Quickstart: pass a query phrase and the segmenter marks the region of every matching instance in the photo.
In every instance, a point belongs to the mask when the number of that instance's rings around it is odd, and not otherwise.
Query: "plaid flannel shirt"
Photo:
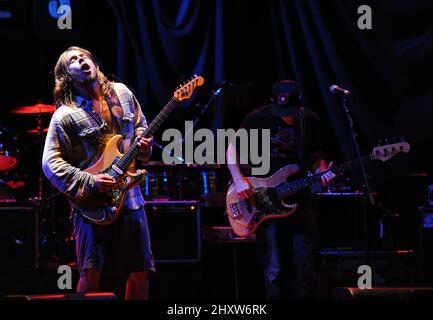
[[[124,84],[112,82],[111,94],[106,100],[109,106],[111,117],[111,126],[102,117],[93,110],[92,102],[77,95],[75,101],[76,105],[72,106],[61,105],[54,113],[51,119],[45,143],[42,162],[43,172],[52,184],[60,191],[70,197],[75,197],[86,194],[91,191],[95,183],[93,175],[84,171],[96,162],[109,139],[116,134],[121,134],[124,138],[119,147],[126,150],[137,133],[147,128],[147,123],[140,106],[134,95]],[[139,185],[137,185],[128,192],[124,205],[126,209],[136,210],[145,204]],[[151,148],[147,153],[142,152],[137,156],[141,160],[146,160],[151,156]]]

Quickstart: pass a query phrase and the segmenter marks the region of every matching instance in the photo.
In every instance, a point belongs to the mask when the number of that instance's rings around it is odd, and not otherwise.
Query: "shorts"
[[[76,245],[77,265],[81,276],[85,275],[86,270],[92,268],[97,270],[105,275],[112,276],[125,276],[132,272],[149,271],[155,271],[154,260],[152,253],[146,214],[143,207],[136,210],[123,210],[118,219],[113,223],[106,226],[102,226],[91,223],[77,211],[72,213]]]

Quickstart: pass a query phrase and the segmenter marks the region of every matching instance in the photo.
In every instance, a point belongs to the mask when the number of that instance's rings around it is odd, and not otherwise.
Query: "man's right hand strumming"
[[[255,194],[254,188],[251,184],[249,180],[244,177],[234,180],[235,188],[237,193],[239,197],[245,200],[246,199],[254,199],[254,192]]]
[[[229,144],[226,155],[227,158],[228,168],[233,179],[234,186],[237,193],[238,197],[244,200],[249,199],[254,206],[254,197],[255,191],[253,186],[248,179],[244,177],[240,169],[238,156],[235,147],[231,144]]]
[[[112,190],[116,182],[115,179],[110,176],[106,174],[97,174],[99,175],[94,175],[95,180],[94,191],[102,193],[108,192]]]

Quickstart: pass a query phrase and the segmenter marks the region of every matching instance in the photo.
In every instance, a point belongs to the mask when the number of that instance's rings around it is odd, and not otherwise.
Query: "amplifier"
[[[72,293],[64,294],[60,293],[56,294],[27,295],[8,295],[4,297],[7,300],[36,300],[40,301],[55,300],[118,300],[115,294],[111,292],[95,292],[93,293]]]
[[[420,268],[420,284],[423,286],[427,285],[429,286],[433,286],[433,207],[423,207],[420,211],[420,242],[419,240],[420,262],[419,264]]]
[[[319,193],[314,196],[314,202],[317,215],[317,222],[319,234],[318,244],[321,249],[335,249],[350,250],[363,248],[366,239],[370,248],[376,247],[380,241],[381,235],[380,221],[377,212],[371,209],[368,199],[363,193]],[[366,224],[367,230],[363,230]],[[367,233],[367,238],[364,237]]]
[[[433,296],[433,288],[423,287],[415,287],[393,288],[375,288],[364,290],[357,288],[339,287],[341,288],[336,288],[334,294],[332,298],[335,300],[375,300],[373,301],[383,300],[432,300]]]
[[[0,202],[0,251],[3,257],[5,257],[0,265],[0,269],[6,270],[11,269],[18,270],[36,268],[38,267],[39,244],[38,227],[38,211],[36,205],[32,202]]]
[[[358,269],[361,265],[367,265],[371,267],[372,273],[372,284],[373,288],[384,287],[405,287],[415,285],[417,272],[416,258],[413,250],[384,250],[382,251],[368,251],[368,258],[365,251],[320,251],[318,268],[321,288],[321,297],[327,299],[331,297],[334,289],[340,287],[357,287],[359,278]]]
[[[191,200],[193,201],[147,201],[145,206],[148,222],[152,248],[155,262],[160,263],[189,262],[198,262],[201,260],[202,250],[201,228],[200,205],[199,201]]]

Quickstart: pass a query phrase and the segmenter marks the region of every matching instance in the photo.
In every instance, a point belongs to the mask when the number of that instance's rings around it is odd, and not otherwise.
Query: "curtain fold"
[[[117,47],[118,65],[131,70],[122,72],[129,82],[134,70],[141,74],[134,79],[137,94],[144,108],[157,108],[165,104],[177,84],[193,73],[205,75],[208,84],[247,79],[251,84],[258,104],[249,106],[251,110],[262,102],[269,101],[270,89],[276,80],[293,79],[301,84],[305,104],[322,117],[324,137],[331,154],[340,153],[344,159],[353,157],[353,147],[344,113],[338,99],[330,94],[329,87],[334,83],[353,91],[349,101],[362,149],[368,152],[380,138],[406,136],[423,156],[408,155],[412,162],[409,170],[431,170],[423,155],[425,143],[433,143],[433,134],[427,128],[431,127],[433,116],[433,81],[422,81],[431,77],[433,70],[433,24],[430,19],[433,14],[433,3],[426,1],[371,1],[263,0],[259,2],[211,0],[207,1],[193,0],[172,1],[168,0],[132,1],[108,0],[120,23],[118,41],[122,48]],[[224,119],[230,111],[237,112],[235,106],[227,106],[219,96],[211,112],[211,129],[224,127]],[[360,30],[356,24],[360,16],[357,11],[360,5],[368,5],[372,8],[373,30]]]

